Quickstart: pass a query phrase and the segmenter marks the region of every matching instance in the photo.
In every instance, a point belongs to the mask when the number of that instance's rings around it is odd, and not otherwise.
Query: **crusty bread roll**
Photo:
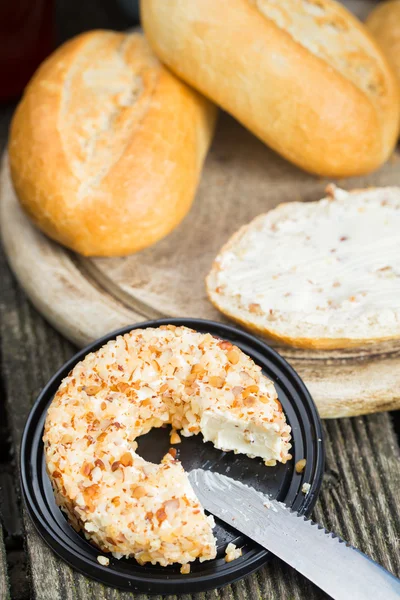
[[[295,202],[283,204],[271,211],[258,217],[237,232],[220,251],[207,278],[207,290],[212,303],[224,313],[247,327],[285,343],[302,348],[337,349],[400,338],[400,188],[374,188],[350,193],[331,187],[327,189],[329,196],[320,201],[307,203]]]
[[[392,152],[399,130],[400,104],[396,79],[380,49],[362,24],[343,7],[332,0],[193,0],[185,2],[178,0],[142,0],[141,11],[144,30],[155,52],[174,72],[229,112],[267,144],[288,159],[307,171],[326,176],[349,176],[369,172],[380,166]]]
[[[382,3],[377,6],[368,17],[366,22],[369,29],[382,48],[386,56],[391,64],[400,82],[400,0],[391,0]]]
[[[42,64],[27,87],[12,122],[9,149],[12,180],[21,203],[36,224],[51,238],[84,255],[125,255],[149,246],[170,232],[188,212],[194,196],[203,161],[212,136],[216,110],[213,105],[170,73],[153,54],[144,37],[139,33],[128,34],[105,31],[93,31],[79,36],[66,43]]]

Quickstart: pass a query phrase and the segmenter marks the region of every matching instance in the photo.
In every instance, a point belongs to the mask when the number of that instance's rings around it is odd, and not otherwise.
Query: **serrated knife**
[[[196,494],[203,507],[215,516],[244,534],[274,554],[301,573],[336,600],[400,600],[400,581],[382,567],[332,533],[302,516],[292,511],[282,503],[273,500],[238,481],[213,472],[197,469],[189,472],[189,479]]]

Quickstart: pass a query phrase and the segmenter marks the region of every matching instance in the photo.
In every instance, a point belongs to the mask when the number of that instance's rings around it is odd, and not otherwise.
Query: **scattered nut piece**
[[[183,574],[189,574],[190,572],[190,564],[185,564],[181,566],[180,573]]]
[[[302,459],[298,461],[297,462],[295,465],[295,469],[296,473],[300,474],[303,472],[306,465],[306,459]]]
[[[108,558],[104,556],[100,555],[98,556],[97,557],[97,561],[103,566],[109,566],[110,562],[109,558]]]
[[[170,448],[168,452],[173,458],[174,459],[175,459],[177,454],[177,450],[174,448]]]
[[[311,486],[310,483],[304,483],[301,489],[301,490],[304,494],[308,494],[310,490]]]
[[[234,543],[229,543],[226,548],[225,553],[225,562],[230,562],[242,556],[242,550],[241,548],[237,548]]]

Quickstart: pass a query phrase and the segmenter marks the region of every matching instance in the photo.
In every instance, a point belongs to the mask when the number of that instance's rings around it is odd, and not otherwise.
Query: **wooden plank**
[[[316,519],[327,527],[333,529],[356,546],[368,553],[396,574],[400,575],[400,554],[396,534],[400,529],[399,516],[396,506],[400,484],[399,449],[388,414],[325,422],[327,453],[327,472],[321,496],[315,511]],[[3,292],[0,308],[0,326],[3,360],[3,372],[14,445],[18,447],[23,426],[32,401],[50,376],[73,352],[74,348],[58,334],[35,312],[14,280],[2,257],[0,270]],[[27,541],[35,598],[46,600],[83,599],[127,600],[132,595],[114,590],[88,580],[68,567],[54,555],[38,536],[25,514]],[[243,581],[216,592],[183,596],[187,600],[251,600],[255,598],[276,600],[284,598],[306,599],[313,600],[327,597],[302,577],[275,559],[259,572]]]
[[[6,600],[10,598],[8,577],[7,568],[7,564],[6,553],[4,543],[3,529],[0,525],[0,598]]]

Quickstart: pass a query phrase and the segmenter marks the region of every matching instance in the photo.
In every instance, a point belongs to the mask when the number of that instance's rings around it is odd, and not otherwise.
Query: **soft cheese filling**
[[[281,435],[279,431],[279,426],[272,423],[267,427],[262,428],[250,422],[245,422],[234,417],[228,413],[213,411],[205,411],[202,416],[200,424],[200,428],[205,442],[212,442],[215,447],[223,451],[232,451],[237,454],[246,454],[251,458],[260,457],[268,464],[273,464],[280,459],[283,444]]]

